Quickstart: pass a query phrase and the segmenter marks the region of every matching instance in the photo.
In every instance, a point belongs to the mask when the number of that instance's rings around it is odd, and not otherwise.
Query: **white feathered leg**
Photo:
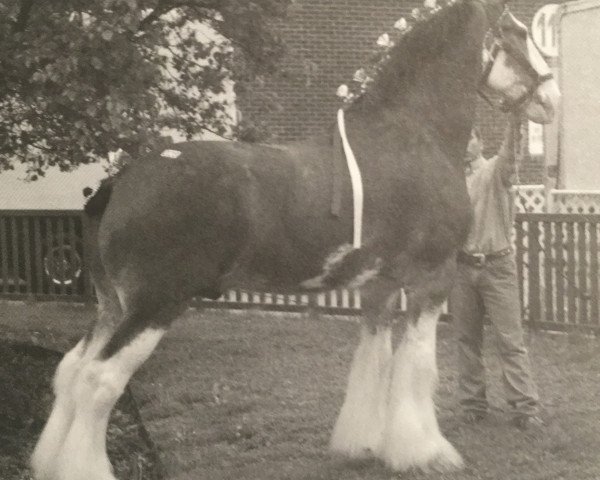
[[[99,308],[99,318],[89,339],[83,339],[63,357],[55,373],[53,384],[55,396],[52,410],[31,457],[31,466],[34,478],[38,480],[61,480],[58,471],[58,460],[65,441],[71,428],[76,409],[74,390],[81,371],[100,351],[109,339],[117,319],[120,315],[120,306],[116,298],[102,294],[102,291],[97,289]]]
[[[367,327],[363,325],[361,331],[361,337],[359,345],[354,355],[347,387],[345,400],[334,428],[331,440],[331,451],[345,455],[351,458],[361,458],[372,456],[374,452],[378,450],[382,437],[385,417],[385,405],[389,381],[389,372],[392,355],[390,327],[377,327],[376,333],[372,334]]]
[[[403,339],[394,355],[388,407],[382,444],[377,456],[395,471],[405,471],[412,468],[419,468],[423,470],[458,468],[462,466],[462,459],[456,450],[441,434],[437,421],[433,396],[437,380],[436,349],[436,330],[438,317],[441,312],[441,307],[431,311],[423,312],[415,325],[409,325]]]
[[[140,333],[127,345],[123,347],[111,357],[105,360],[97,359],[88,362],[81,370],[74,385],[75,414],[69,431],[56,461],[56,478],[62,480],[115,480],[106,450],[106,431],[111,411],[132,375],[153,351],[165,331],[161,329],[149,329]]]
[[[61,449],[71,425],[74,413],[74,400],[72,394],[72,388],[74,380],[80,370],[85,348],[85,343],[82,339],[74,348],[64,355],[56,371],[53,384],[55,396],[52,410],[31,457],[31,464],[35,479],[44,480],[51,480],[56,478],[56,458]]]

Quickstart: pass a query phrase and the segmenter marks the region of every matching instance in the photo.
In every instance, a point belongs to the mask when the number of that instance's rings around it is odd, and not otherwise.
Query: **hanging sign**
[[[554,57],[558,56],[558,37],[559,4],[548,4],[541,7],[535,14],[533,18],[531,30],[533,39],[543,55],[550,57]]]

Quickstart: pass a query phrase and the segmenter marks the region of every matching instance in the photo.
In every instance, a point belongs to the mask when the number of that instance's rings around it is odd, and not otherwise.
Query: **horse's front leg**
[[[398,286],[381,284],[378,290],[376,303],[378,308],[370,308],[375,300],[372,296],[365,296],[362,291],[364,317],[361,325],[360,340],[352,361],[344,402],[333,431],[330,445],[333,452],[345,455],[351,458],[361,458],[372,457],[380,450],[386,417],[392,355],[391,321],[399,292]]]
[[[444,470],[462,467],[462,458],[454,448],[443,436],[438,425],[433,397],[438,377],[436,358],[436,331],[443,304],[452,281],[453,263],[448,263],[419,277],[408,296],[409,307],[407,328],[393,357],[384,433],[378,455],[392,470],[405,471],[412,468]]]

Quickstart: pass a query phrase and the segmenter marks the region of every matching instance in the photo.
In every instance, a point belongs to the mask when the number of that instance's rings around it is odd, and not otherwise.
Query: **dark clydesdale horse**
[[[348,286],[361,288],[364,317],[361,340],[352,365],[346,398],[332,436],[332,449],[352,457],[371,455],[381,459],[392,469],[459,467],[461,457],[439,431],[432,396],[436,380],[435,337],[438,315],[452,283],[456,251],[464,241],[471,215],[463,171],[463,158],[475,114],[477,91],[497,92],[507,106],[538,122],[550,122],[558,102],[558,89],[523,26],[499,3],[457,0],[414,27],[390,52],[390,57],[367,92],[345,110],[346,130],[362,174],[364,194],[364,222],[361,248],[353,248],[353,201],[348,174],[341,181],[341,201],[338,215],[331,215],[335,128],[309,140],[277,146],[221,142],[186,142],[131,162],[119,175],[104,182],[85,207],[94,240],[92,274],[99,301],[99,318],[87,334],[63,359],[55,375],[55,405],[31,459],[36,480],[114,480],[105,445],[109,414],[131,376],[149,356],[169,326],[193,296],[215,298],[230,287],[283,292],[298,292]],[[401,286],[407,292],[409,308],[406,333],[394,354],[391,347],[390,316]],[[496,44],[482,62],[482,50],[486,36]]]

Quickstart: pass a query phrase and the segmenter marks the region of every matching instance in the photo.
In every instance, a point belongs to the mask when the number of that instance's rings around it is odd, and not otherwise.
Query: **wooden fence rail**
[[[600,215],[566,214],[518,214],[516,221],[516,258],[521,290],[521,301],[525,319],[532,323],[548,328],[562,330],[576,328],[600,330],[599,307],[599,273],[598,266]]]
[[[83,226],[82,212],[78,210],[56,211],[0,210],[0,297],[11,298],[34,297],[40,299],[53,299],[58,298],[82,301],[91,298],[92,292],[87,271],[86,250],[84,246],[86,232]]]
[[[600,320],[598,255],[600,251],[600,215],[520,213],[516,218],[514,239],[523,313],[524,319],[537,327],[563,330],[575,328],[600,330]],[[90,301],[94,298],[87,267],[89,265],[86,232],[82,211],[16,211],[0,210],[0,297],[16,299],[27,298]],[[349,314],[360,314],[360,296],[358,292],[341,290],[321,294],[285,295],[232,290],[217,301],[197,301],[215,308],[251,308],[287,311],[302,311],[310,308],[330,313]],[[400,308],[405,308],[405,299],[403,295]]]

